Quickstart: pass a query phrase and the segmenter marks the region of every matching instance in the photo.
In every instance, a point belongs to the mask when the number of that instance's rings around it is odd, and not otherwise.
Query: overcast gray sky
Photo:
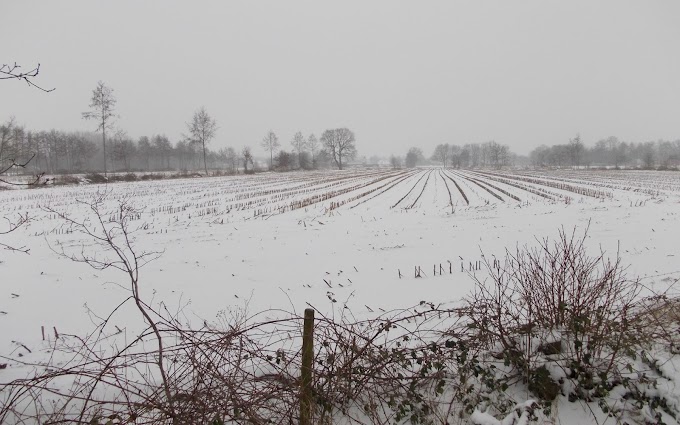
[[[43,2],[0,0],[0,63],[17,62],[26,66],[42,63],[39,84],[57,89],[48,95],[15,82],[0,82],[0,121],[12,116],[32,129],[93,130],[94,124],[80,119],[98,79],[113,87],[118,100],[119,126],[134,137],[162,133],[177,141],[196,108],[204,105],[221,127],[211,147],[257,145],[269,128],[276,132],[287,150],[294,131],[321,133],[324,129],[345,126],[355,131],[360,155],[403,153],[412,145],[422,146],[428,155],[435,144],[477,142],[494,139],[523,154],[543,143],[564,143],[579,131],[587,144],[613,134],[630,141],[680,138],[680,1],[409,1],[239,1],[47,1]]]

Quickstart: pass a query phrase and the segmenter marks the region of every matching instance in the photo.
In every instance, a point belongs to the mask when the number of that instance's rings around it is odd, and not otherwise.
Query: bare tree
[[[274,132],[270,130],[267,134],[263,139],[261,143],[262,148],[270,152],[270,162],[269,169],[271,170],[273,167],[273,152],[278,149],[280,145],[278,141],[278,138]]]
[[[244,173],[247,174],[248,170],[248,164],[253,164],[253,158],[252,156],[250,147],[244,146],[241,152],[241,156],[243,161],[244,169]]]
[[[653,142],[649,142],[643,146],[643,150],[642,157],[643,165],[645,169],[653,169],[655,164],[654,147]]]
[[[124,130],[117,130],[112,141],[113,143],[111,155],[113,160],[120,162],[122,166],[126,171],[130,171],[130,164],[132,157],[137,153],[137,147],[132,140]]]
[[[482,150],[480,145],[475,143],[476,144],[466,144],[464,147],[465,150],[469,152],[469,165],[473,168],[479,167],[481,160],[481,152]]]
[[[580,166],[581,164],[582,157],[584,146],[582,142],[579,134],[577,134],[575,138],[569,140],[569,153],[571,158],[571,162],[572,166]]]
[[[188,170],[188,162],[192,152],[188,142],[185,140],[180,140],[175,144],[174,152],[178,162],[178,167],[182,170]]]
[[[202,107],[197,111],[195,112],[191,123],[187,124],[190,134],[190,140],[193,142],[202,146],[204,168],[206,176],[208,175],[206,159],[206,146],[214,137],[217,130],[217,125],[215,120],[211,118],[204,107]]]
[[[85,169],[86,164],[96,153],[98,149],[95,142],[80,134],[75,134],[70,137],[74,137],[74,146],[72,156],[72,167],[79,171]]]
[[[228,167],[231,173],[238,173],[238,159],[236,151],[233,147],[229,147],[224,150],[224,154],[226,161]]]
[[[12,185],[34,185],[39,183],[44,173],[37,174],[34,180],[28,183],[21,183],[11,182],[1,177],[13,169],[25,169],[35,156],[37,152],[37,148],[33,149],[32,152],[27,152],[23,156],[17,146],[19,139],[23,139],[25,133],[24,129],[16,124],[14,118],[10,118],[5,124],[0,125],[0,183]],[[25,158],[20,159],[21,155]]]
[[[402,167],[402,158],[394,155],[391,155],[390,159],[390,163],[392,167],[396,169]]]
[[[144,164],[146,169],[149,170],[150,168],[150,159],[152,152],[152,146],[150,141],[147,136],[143,136],[139,138],[137,145],[137,151],[141,159]]]
[[[50,92],[56,89],[53,88],[51,89],[46,89],[39,86],[33,82],[33,78],[37,77],[39,73],[40,68],[40,64],[36,65],[38,66],[27,72],[22,72],[18,69],[22,67],[15,62],[13,65],[3,64],[0,68],[0,80],[6,80],[13,79],[26,82],[30,86],[34,87],[42,91],[46,92]]]
[[[304,137],[302,132],[298,132],[294,134],[291,144],[293,146],[294,150],[297,154],[298,158],[298,167],[302,167],[302,157],[301,157],[306,145]]]
[[[231,147],[226,148],[221,148],[218,153],[220,159],[229,173],[234,173],[238,168],[238,159],[236,155],[236,151]]]
[[[506,145],[502,145],[492,140],[488,142],[484,143],[482,147],[485,160],[485,164],[491,165],[495,167],[495,168],[499,168],[504,165],[507,165],[509,161],[509,149]]]
[[[17,127],[13,116],[4,124],[0,125],[0,176],[15,166],[14,164],[14,160],[8,157],[13,155],[7,155],[7,152],[11,150],[16,133],[15,128]]]
[[[168,138],[164,135],[157,135],[153,137],[153,149],[158,157],[160,161],[160,168],[170,169],[170,158],[172,151],[172,145]]]
[[[459,145],[452,144],[449,148],[449,157],[451,166],[456,168],[460,168],[461,164],[461,156],[462,150]]]
[[[424,158],[423,153],[421,149],[416,147],[409,148],[409,150],[405,158],[405,164],[407,168],[412,168],[416,167],[418,163]]]
[[[115,112],[116,99],[113,95],[113,89],[107,86],[100,80],[92,93],[92,97],[89,106],[91,110],[82,114],[84,119],[95,120],[98,124],[96,131],[102,131],[102,135],[104,156],[104,169],[105,177],[107,174],[106,133],[106,129],[111,129],[113,125],[113,119],[116,117]]]
[[[307,140],[306,147],[308,149],[311,154],[312,165],[314,168],[315,164],[315,155],[316,153],[319,149],[319,144],[318,140],[314,134],[310,134]]]
[[[443,167],[446,167],[449,159],[451,155],[451,146],[447,143],[445,144],[441,144],[437,145],[431,159],[435,161],[442,162]]]
[[[277,155],[274,160],[277,165],[277,169],[281,171],[286,171],[290,170],[293,164],[293,156],[288,151],[281,150]]]
[[[356,157],[355,136],[353,132],[346,128],[326,130],[322,135],[320,141],[335,163],[339,170],[343,170],[343,159],[350,159]]]

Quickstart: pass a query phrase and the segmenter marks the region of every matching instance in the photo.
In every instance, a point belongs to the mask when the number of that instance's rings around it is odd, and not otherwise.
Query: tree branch
[[[56,88],[46,89],[34,83],[32,79],[38,76],[40,68],[40,63],[36,67],[30,71],[26,72],[20,72],[19,70],[20,66],[16,62],[12,65],[4,64],[0,67],[0,80],[4,80],[15,79],[21,81],[25,81],[28,85],[36,88],[44,92],[52,92]]]

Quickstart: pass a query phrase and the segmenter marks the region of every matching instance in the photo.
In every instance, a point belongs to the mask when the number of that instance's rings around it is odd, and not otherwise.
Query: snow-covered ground
[[[680,277],[680,173],[623,171],[487,172],[441,169],[391,170],[383,169],[186,179],[0,191],[0,217],[14,218],[27,213],[32,221],[15,232],[0,237],[3,243],[30,248],[30,254],[0,251],[0,354],[6,357],[7,368],[0,371],[0,382],[23,374],[11,360],[40,361],[50,344],[43,340],[43,327],[49,340],[54,333],[84,335],[93,329],[93,314],[104,316],[128,296],[127,276],[116,270],[96,270],[58,254],[92,254],[92,239],[74,231],[57,213],[79,220],[94,219],[87,204],[98,193],[106,193],[110,217],[119,201],[126,200],[144,211],[130,225],[136,250],[162,252],[159,258],[140,269],[141,297],[182,313],[186,322],[214,321],[222,310],[246,306],[252,312],[275,308],[301,312],[308,304],[323,312],[343,302],[359,317],[424,301],[456,304],[471,291],[470,265],[487,256],[501,257],[506,249],[556,235],[559,228],[584,230],[589,226],[588,247],[594,250],[604,249],[615,256],[618,249],[630,276],[640,276],[650,288],[662,289]],[[121,329],[138,326],[139,318],[122,310],[109,323]],[[413,277],[417,266],[422,269],[422,278]],[[111,254],[99,251],[99,259]]]

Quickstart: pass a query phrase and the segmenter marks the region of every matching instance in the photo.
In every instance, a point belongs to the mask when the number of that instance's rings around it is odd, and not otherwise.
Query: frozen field
[[[105,314],[127,297],[126,275],[114,270],[96,270],[58,255],[62,248],[68,254],[90,253],[91,239],[70,230],[69,225],[48,208],[79,220],[94,218],[85,203],[104,190],[112,211],[120,200],[127,199],[144,211],[131,225],[136,251],[162,251],[160,258],[140,269],[141,296],[182,312],[188,321],[213,320],[221,310],[247,305],[249,312],[275,308],[302,312],[307,302],[323,312],[334,302],[347,304],[357,316],[407,306],[423,300],[439,303],[455,303],[470,291],[469,269],[483,254],[501,256],[505,249],[555,235],[559,227],[585,229],[589,224],[591,249],[603,248],[614,255],[618,247],[631,275],[641,275],[650,286],[662,286],[680,276],[680,174],[642,171],[482,172],[422,169],[418,170],[371,170],[316,173],[265,174],[252,176],[76,186],[27,190],[0,190],[0,216],[30,215],[32,222],[2,239],[4,243],[30,248],[30,255],[3,251],[0,266],[0,328],[2,353],[12,358],[39,356],[43,345],[41,327],[64,334],[83,334],[91,328],[90,314]],[[111,324],[125,330],[126,314],[115,314]],[[423,278],[414,278],[414,268],[421,267]]]
[[[588,228],[588,249],[608,251],[614,258],[618,249],[630,277],[639,276],[648,288],[661,292],[680,277],[680,219],[680,173],[624,171],[482,172],[436,169],[411,170],[358,170],[338,172],[267,174],[247,176],[74,186],[0,191],[0,216],[12,218],[27,214],[31,222],[0,240],[5,244],[30,249],[30,254],[1,250],[0,277],[0,354],[3,358],[2,383],[32,375],[44,361],[67,369],[69,357],[53,358],[54,337],[76,342],[74,335],[94,337],[95,325],[107,321],[96,349],[115,350],[145,326],[132,302],[117,308],[130,294],[128,276],[113,268],[99,270],[67,258],[86,256],[105,263],[114,257],[112,252],[98,249],[91,237],[77,231],[69,219],[95,229],[99,224],[89,205],[96,197],[105,196],[102,221],[115,220],[120,203],[134,204],[141,212],[128,223],[135,253],[158,253],[158,258],[140,268],[140,295],[152,308],[194,328],[206,324],[224,325],[224,318],[235,312],[263,312],[272,319],[278,311],[301,312],[310,305],[324,315],[348,310],[358,319],[375,317],[385,311],[413,306],[423,301],[454,307],[473,289],[472,273],[484,276],[482,258],[502,258],[506,249],[536,242],[536,238],[555,237],[560,227],[582,233]],[[578,423],[591,417],[564,398],[559,405],[566,423]]]

